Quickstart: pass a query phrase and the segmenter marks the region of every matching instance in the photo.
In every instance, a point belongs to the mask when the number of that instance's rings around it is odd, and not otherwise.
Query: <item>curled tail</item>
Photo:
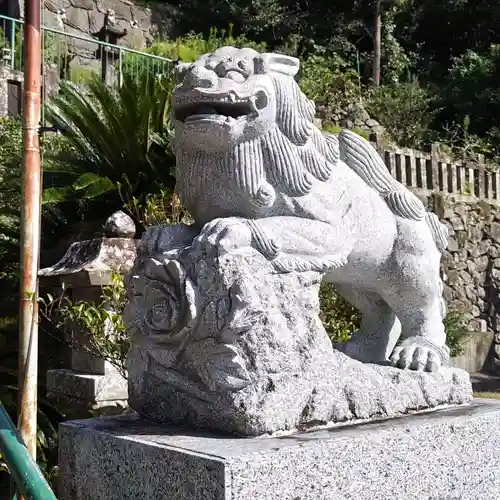
[[[431,233],[434,239],[437,248],[440,253],[442,253],[446,250],[448,243],[449,235],[447,226],[446,226],[440,222],[438,217],[433,212],[428,212],[426,215],[426,222],[431,230]],[[443,297],[443,291],[444,285],[442,279],[439,279],[440,295],[440,310],[442,319],[446,318],[447,312],[446,303]]]
[[[426,216],[425,208],[421,201],[408,189],[392,177],[385,164],[378,153],[369,142],[360,136],[348,130],[343,130],[339,135],[340,158],[370,186],[374,189],[383,197],[393,213],[403,218],[414,220],[423,220]]]
[[[367,140],[348,130],[343,130],[339,135],[340,158],[370,186],[380,194],[394,213],[400,217],[415,220],[425,220],[431,230],[436,246],[441,253],[446,249],[448,242],[448,231],[446,226],[441,223],[436,215],[426,211],[422,202],[410,191],[403,185],[393,178],[379,154]]]
[[[445,225],[441,223],[439,219],[435,214],[431,212],[426,212],[426,221],[431,230],[434,240],[438,249],[440,253],[443,253],[446,249],[448,245],[448,240],[449,236],[448,229]]]

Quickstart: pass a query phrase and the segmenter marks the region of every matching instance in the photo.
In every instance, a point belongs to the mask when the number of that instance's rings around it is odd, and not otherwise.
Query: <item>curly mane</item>
[[[215,177],[234,180],[235,196],[246,199],[251,216],[268,209],[274,204],[277,192],[292,196],[301,196],[310,192],[315,181],[325,182],[329,179],[339,158],[339,145],[336,137],[330,134],[325,135],[314,125],[315,105],[302,92],[293,77],[277,73],[271,73],[276,99],[276,114],[275,125],[262,137],[237,143],[229,151],[222,153],[208,153],[187,151],[180,148],[176,149],[178,177],[178,190],[181,198],[187,201],[200,195],[214,181]]]

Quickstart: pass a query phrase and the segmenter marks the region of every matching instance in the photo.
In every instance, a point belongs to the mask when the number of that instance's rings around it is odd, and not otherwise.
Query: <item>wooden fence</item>
[[[400,182],[413,190],[425,193],[438,192],[451,194],[458,197],[482,199],[491,203],[500,204],[500,171],[487,167],[484,163],[484,158],[480,156],[478,163],[460,162],[439,153],[434,149],[430,153],[404,148],[395,148],[388,150],[380,146],[374,145],[384,160],[391,174]]]

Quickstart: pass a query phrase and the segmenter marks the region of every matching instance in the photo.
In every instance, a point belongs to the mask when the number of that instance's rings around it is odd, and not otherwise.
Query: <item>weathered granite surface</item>
[[[127,390],[127,382],[118,371],[104,375],[100,375],[89,373],[82,373],[68,369],[58,369],[54,370],[48,370],[46,382],[49,399],[65,400],[67,402],[79,404],[88,408],[96,409],[102,407],[118,404],[124,407],[127,406],[128,393]]]
[[[497,500],[500,487],[500,432],[500,402],[476,399],[472,405],[438,410],[386,421],[375,421],[271,438],[238,439],[165,425],[156,425],[133,416],[62,423],[60,427],[60,500],[376,500]]]
[[[300,90],[293,77],[299,69],[298,59],[278,54],[260,54],[251,49],[224,47],[192,63],[178,66],[181,82],[174,90],[172,103],[179,198],[192,216],[195,224],[151,228],[144,234],[138,258],[126,281],[130,301],[125,315],[132,342],[128,362],[130,403],[140,414],[162,422],[175,422],[251,436],[323,422],[396,415],[445,403],[467,403],[471,398],[471,386],[466,372],[443,369],[449,359],[443,323],[445,312],[439,268],[441,254],[447,243],[447,231],[435,215],[426,212],[421,201],[393,178],[370,143],[346,130],[337,137],[319,132],[314,123],[314,105]],[[318,288],[323,279],[335,284],[341,294],[362,311],[362,325],[343,349],[349,357],[333,349],[318,316]]]
[[[363,361],[382,362],[390,357],[394,365],[433,371],[449,359],[442,319],[445,312],[439,268],[441,255],[447,244],[447,229],[434,214],[427,212],[419,199],[391,176],[379,155],[368,141],[347,130],[337,136],[321,133],[314,124],[315,105],[301,91],[294,77],[300,68],[298,59],[278,54],[260,54],[254,50],[223,47],[191,64],[180,64],[181,83],[174,89],[172,102],[178,191],[180,199],[194,219],[202,238],[218,238],[234,246],[250,245],[258,250],[281,272],[321,271],[327,280],[337,285],[339,292],[363,313],[361,331],[354,335],[345,352]],[[232,217],[236,217],[247,230],[236,228]]]
[[[432,373],[362,363],[334,350],[318,316],[319,308],[318,292],[322,273],[315,271],[296,273],[277,273],[272,264],[255,249],[223,250],[225,243],[196,238],[191,246],[173,248],[167,237],[175,235],[177,243],[193,230],[186,226],[177,226],[169,230],[153,229],[143,242],[150,241],[156,231],[158,248],[171,248],[152,257],[140,253],[133,272],[127,277],[130,300],[125,317],[134,344],[128,358],[129,401],[131,406],[143,416],[162,422],[174,422],[248,435],[256,435],[324,422],[381,416],[390,416],[447,403],[466,403],[472,398],[469,376],[465,371],[444,368]]]

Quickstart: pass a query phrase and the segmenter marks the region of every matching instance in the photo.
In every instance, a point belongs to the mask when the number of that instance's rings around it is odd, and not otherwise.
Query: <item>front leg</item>
[[[207,242],[217,247],[219,251],[226,252],[243,247],[253,247],[265,256],[279,272],[302,272],[311,270],[321,272],[344,265],[353,247],[353,230],[346,224],[339,224],[335,227],[328,223],[290,216],[277,216],[260,219],[247,219],[234,217],[215,220],[205,225],[200,234],[195,240],[198,244]]]
[[[299,272],[312,271],[325,272],[345,265],[354,245],[354,237],[355,233],[350,225],[351,220],[341,219],[335,226],[325,222],[289,216],[280,216],[250,221],[255,242],[260,246],[259,250],[268,257],[275,268],[281,272]],[[275,252],[266,255],[267,247],[276,248]],[[262,248],[261,240],[267,245]]]
[[[190,245],[195,237],[198,233],[198,229],[194,226],[181,223],[173,226],[153,226],[146,229],[141,239],[141,246],[148,256],[163,254],[166,256],[169,252],[175,252]]]

